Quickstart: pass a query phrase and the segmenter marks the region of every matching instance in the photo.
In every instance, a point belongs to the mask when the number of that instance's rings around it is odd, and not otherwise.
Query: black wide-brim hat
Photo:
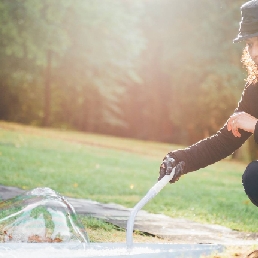
[[[245,40],[245,39],[254,37],[258,36],[258,0],[253,0],[247,2],[241,6],[241,16],[242,16],[239,29],[239,33],[238,36],[232,41],[235,43]]]

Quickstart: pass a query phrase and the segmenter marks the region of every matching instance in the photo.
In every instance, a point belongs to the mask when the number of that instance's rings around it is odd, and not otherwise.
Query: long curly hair
[[[247,71],[248,75],[246,80],[249,85],[253,83],[257,83],[258,81],[258,68],[257,66],[251,58],[248,51],[248,46],[246,46],[243,50],[241,61],[245,67]]]

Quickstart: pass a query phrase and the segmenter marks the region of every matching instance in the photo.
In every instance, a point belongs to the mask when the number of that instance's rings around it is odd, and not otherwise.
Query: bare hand
[[[241,135],[238,130],[241,129],[242,129],[245,131],[252,133],[254,133],[255,126],[258,120],[258,119],[254,117],[247,113],[243,112],[239,112],[234,114],[228,119],[227,123],[227,127],[228,131],[232,131],[233,135],[236,137],[241,137]]]

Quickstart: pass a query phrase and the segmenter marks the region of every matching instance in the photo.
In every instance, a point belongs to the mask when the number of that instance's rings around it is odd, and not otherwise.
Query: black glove
[[[173,177],[169,182],[172,183],[174,183],[179,180],[180,176],[185,173],[183,173],[183,172],[185,164],[184,160],[177,163],[175,159],[169,155],[171,153],[167,154],[163,160],[163,161],[160,166],[160,175],[158,179],[159,180],[160,180],[166,175],[170,175],[174,167],[175,167],[175,173]]]

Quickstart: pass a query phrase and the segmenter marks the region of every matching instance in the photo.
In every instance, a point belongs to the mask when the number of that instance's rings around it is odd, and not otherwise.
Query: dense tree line
[[[58,127],[144,139],[189,144],[213,133],[224,123],[236,106],[245,83],[246,74],[240,62],[243,44],[233,44],[232,40],[237,34],[240,17],[239,6],[246,1],[230,0],[150,0],[146,1],[132,0],[62,0],[58,1],[46,0],[0,0],[0,119],[4,120],[44,126]]]

